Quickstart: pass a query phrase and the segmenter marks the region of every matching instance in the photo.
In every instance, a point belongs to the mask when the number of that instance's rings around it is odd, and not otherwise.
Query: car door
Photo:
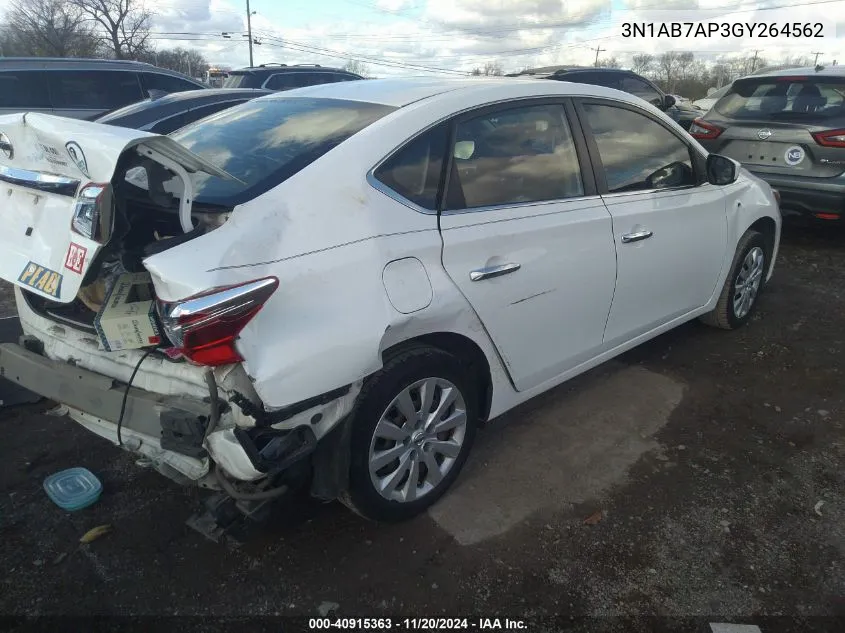
[[[573,133],[571,103],[565,100],[539,101],[529,99],[466,114],[455,121],[440,220],[444,268],[476,312],[505,362],[517,391],[531,389],[594,356],[599,349],[614,290],[616,267],[610,214],[596,193],[582,137]]]
[[[595,167],[597,186],[612,217],[618,270],[615,293],[604,337],[607,347],[613,347],[705,305],[712,296],[726,255],[727,243],[726,197],[719,187],[707,183],[704,177],[704,158],[690,147],[687,140],[658,117],[631,105],[600,100],[582,99],[576,103]]]

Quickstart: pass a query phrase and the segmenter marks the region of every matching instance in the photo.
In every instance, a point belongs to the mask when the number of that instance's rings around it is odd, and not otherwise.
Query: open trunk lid
[[[0,235],[0,278],[40,295],[62,303],[73,301],[96,254],[108,239],[96,240],[71,228],[75,213],[84,213],[86,200],[81,195],[89,185],[107,185],[111,183],[118,161],[126,151],[134,148],[164,165],[173,162],[189,174],[200,172],[229,179],[233,177],[167,137],[145,132],[43,114],[27,113],[0,116],[0,216],[4,222]]]

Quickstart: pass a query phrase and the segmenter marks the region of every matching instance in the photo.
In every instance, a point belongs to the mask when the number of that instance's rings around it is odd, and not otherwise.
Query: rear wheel
[[[709,325],[726,329],[734,329],[740,327],[749,320],[756,306],[758,297],[764,285],[767,268],[767,249],[765,240],[762,234],[756,231],[747,231],[739,241],[730,272],[726,279],[716,307],[713,311],[701,317],[702,321]]]
[[[343,498],[344,503],[363,516],[379,521],[396,521],[409,518],[423,511],[441,497],[457,477],[471,449],[477,425],[476,389],[458,358],[439,349],[428,347],[414,347],[393,357],[364,387],[353,412],[350,465],[350,488]]]

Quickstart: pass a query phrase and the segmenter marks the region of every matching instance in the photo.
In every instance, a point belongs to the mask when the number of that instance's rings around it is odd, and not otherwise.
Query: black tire
[[[750,319],[756,308],[761,293],[765,285],[769,264],[770,250],[767,245],[764,236],[759,232],[750,230],[744,234],[738,243],[736,252],[728,275],[725,281],[716,306],[713,311],[704,315],[699,319],[705,324],[723,329],[731,330],[741,327]],[[762,249],[764,259],[763,264],[763,275],[757,292],[747,313],[741,316],[737,316],[734,305],[734,299],[738,277],[747,256],[755,248]]]
[[[349,488],[340,498],[343,503],[362,516],[375,521],[394,522],[408,519],[422,512],[434,503],[447,491],[459,474],[471,449],[478,424],[478,406],[477,387],[463,363],[455,356],[437,348],[425,346],[416,346],[400,352],[388,360],[381,370],[368,379],[358,397],[351,421]],[[466,412],[466,424],[461,448],[451,467],[439,483],[423,496],[413,501],[398,501],[387,499],[379,493],[371,479],[369,467],[370,448],[377,424],[393,400],[405,389],[418,381],[433,377],[447,380],[457,388],[463,398]]]

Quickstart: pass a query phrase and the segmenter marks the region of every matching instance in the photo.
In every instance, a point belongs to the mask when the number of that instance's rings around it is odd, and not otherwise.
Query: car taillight
[[[812,135],[815,141],[820,145],[828,147],[834,147],[845,148],[845,129],[836,129],[827,131],[813,133]]]
[[[723,131],[723,129],[714,125],[707,123],[701,119],[695,119],[692,123],[689,129],[689,134],[697,139],[716,139]]]
[[[104,243],[108,240],[111,229],[111,214],[112,192],[109,184],[100,184],[90,183],[81,189],[75,205],[72,221],[72,231],[91,239]]]
[[[208,366],[215,366],[239,362],[243,360],[235,347],[235,342],[240,332],[253,318],[277,288],[279,283],[277,278],[269,277],[238,285],[219,288],[172,303],[159,302],[159,312],[165,334],[184,356],[195,363]]]

